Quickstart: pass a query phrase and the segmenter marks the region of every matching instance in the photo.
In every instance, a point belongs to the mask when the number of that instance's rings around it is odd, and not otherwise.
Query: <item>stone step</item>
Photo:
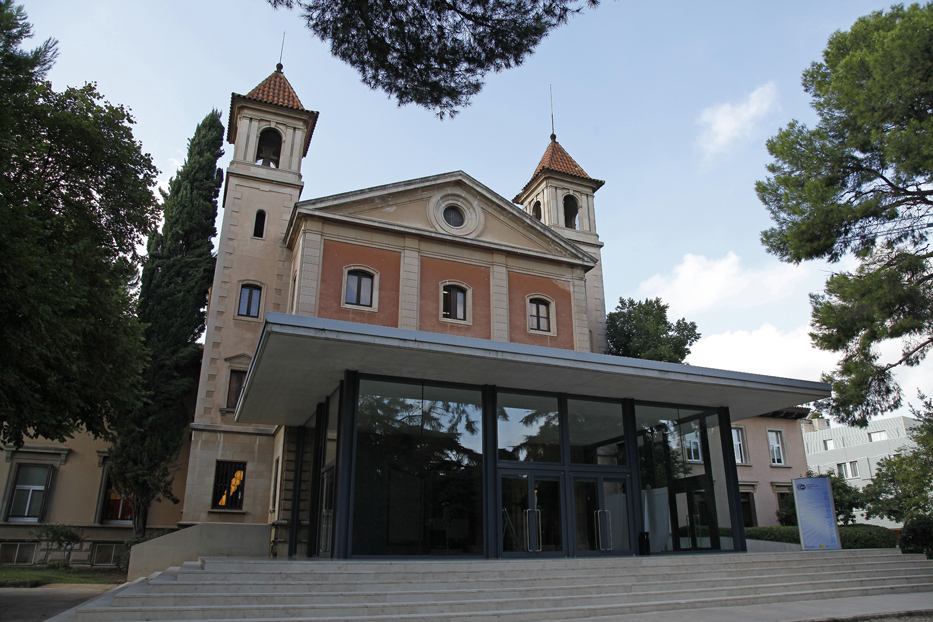
[[[707,583],[722,583],[724,573],[696,573],[689,578],[654,573],[647,576],[631,576],[615,574],[602,576],[567,574],[555,577],[513,576],[506,580],[477,577],[469,581],[453,580],[443,577],[422,578],[417,582],[404,578],[388,581],[321,581],[314,579],[259,582],[254,580],[226,581],[203,581],[196,578],[189,579],[187,574],[181,578],[173,577],[163,580],[161,576],[149,583],[149,593],[215,593],[223,590],[238,593],[282,593],[333,592],[408,591],[413,584],[434,590],[460,589],[468,586],[472,589],[495,588],[507,583],[511,587],[531,589],[581,586],[592,585],[595,579],[600,584],[636,587],[675,582],[679,585],[693,585],[700,587]],[[746,573],[741,575],[741,581],[774,582],[775,578],[790,575],[796,582],[826,578],[835,578],[840,581],[848,580],[853,574],[853,566],[840,571],[838,565],[826,568],[808,569],[804,572],[799,569],[785,569],[779,574],[768,568],[756,568],[753,575]],[[933,564],[916,563],[900,564],[889,563],[872,570],[888,577],[919,575],[933,576]]]
[[[215,622],[267,622],[286,620],[293,622],[335,622],[339,620],[350,622],[402,620],[430,620],[434,622],[532,622],[548,620],[570,620],[615,615],[713,607],[722,607],[804,600],[915,592],[933,591],[933,582],[919,584],[860,587],[838,587],[827,590],[788,590],[770,594],[749,594],[715,597],[694,597],[680,600],[666,599],[622,605],[611,597],[583,597],[581,603],[568,603],[564,598],[558,607],[540,597],[518,601],[474,601],[469,611],[454,611],[450,603],[435,603],[428,605],[397,605],[388,613],[382,605],[355,605],[340,607],[330,606],[310,609],[307,605],[255,605],[247,607],[212,606],[147,608],[103,608],[87,607],[76,611],[75,622],[134,622],[142,620],[158,620],[164,622],[188,622],[198,620],[209,620]]]
[[[518,569],[508,565],[481,570],[455,570],[432,572],[416,572],[385,567],[379,571],[352,571],[332,572],[327,563],[318,563],[315,568],[303,568],[296,571],[290,567],[277,569],[270,567],[258,569],[246,564],[242,569],[217,572],[181,567],[176,580],[190,580],[224,582],[249,582],[314,581],[322,583],[395,582],[429,582],[442,576],[447,581],[506,580],[525,575],[532,575],[538,578],[559,578],[571,575],[581,577],[614,575],[634,577],[634,581],[656,576],[687,580],[697,575],[726,579],[747,574],[751,569],[776,576],[791,575],[801,571],[832,571],[840,566],[840,562],[827,559],[806,560],[796,564],[752,564],[720,563],[710,559],[708,567],[633,566],[629,567],[609,566],[604,567],[594,566],[527,569]],[[924,563],[922,559],[910,559],[907,555],[888,559],[874,558],[864,561],[855,559],[845,560],[841,565],[860,572],[867,572]]]
[[[113,604],[118,607],[186,607],[213,606],[246,607],[253,605],[301,605],[325,607],[329,605],[437,605],[455,603],[465,608],[473,608],[478,601],[505,602],[528,600],[530,594],[541,593],[535,590],[502,587],[490,589],[476,589],[468,588],[439,591],[342,592],[310,593],[228,593],[124,594],[114,599]],[[545,596],[534,596],[537,601],[570,603],[608,596],[618,596],[617,604],[631,604],[669,598],[681,600],[701,591],[705,597],[740,596],[750,594],[772,594],[784,590],[831,589],[838,584],[839,578],[818,580],[802,580],[781,584],[764,581],[743,580],[735,584],[678,585],[673,590],[671,584],[658,583],[639,589],[633,586],[607,585],[600,584],[548,589]],[[933,583],[933,574],[893,577],[848,579],[846,586],[852,588],[871,586],[906,585]]]

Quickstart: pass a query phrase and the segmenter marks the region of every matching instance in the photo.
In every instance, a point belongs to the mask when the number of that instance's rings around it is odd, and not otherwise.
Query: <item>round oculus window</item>
[[[448,225],[455,228],[459,228],[463,226],[465,222],[465,219],[462,211],[456,207],[453,206],[449,206],[444,209],[443,214],[444,219]]]

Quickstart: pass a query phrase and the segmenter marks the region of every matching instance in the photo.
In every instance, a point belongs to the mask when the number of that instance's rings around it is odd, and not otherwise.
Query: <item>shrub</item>
[[[81,545],[84,539],[84,531],[73,525],[54,523],[44,523],[36,526],[31,532],[31,536],[47,543],[46,563],[53,547],[65,554],[62,563],[64,567],[69,567],[72,550]]]
[[[928,559],[933,559],[933,516],[927,515],[918,515],[908,520],[905,524],[900,535],[900,547],[903,553],[925,553]]]
[[[858,524],[859,525],[840,526],[839,529],[842,548],[847,549],[882,548],[895,548],[897,544],[897,535],[890,529],[876,525]]]
[[[767,541],[800,544],[799,531],[796,526],[773,526],[771,527],[750,527],[745,529],[746,539],[762,540]]]
[[[114,556],[114,562],[118,569],[124,572],[128,572],[131,548],[136,545],[168,534],[173,532],[173,530],[147,530],[146,536],[135,536],[129,539],[124,542],[124,547],[116,552]]]

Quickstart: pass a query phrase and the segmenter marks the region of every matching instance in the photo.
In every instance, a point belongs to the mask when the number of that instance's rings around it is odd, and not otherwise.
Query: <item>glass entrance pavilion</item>
[[[746,550],[731,430],[733,421],[828,396],[826,384],[553,349],[269,313],[236,410],[237,422],[296,427],[308,463],[292,466],[311,503],[294,505],[289,551],[298,556],[350,558],[447,556],[468,558],[571,557]]]

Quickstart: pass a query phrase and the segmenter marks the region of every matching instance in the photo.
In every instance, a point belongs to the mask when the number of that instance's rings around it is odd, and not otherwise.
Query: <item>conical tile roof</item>
[[[513,201],[519,203],[519,198],[538,177],[548,172],[556,172],[587,180],[596,184],[596,188],[601,187],[605,182],[590,177],[556,140],[556,136],[552,134],[551,140],[531,178],[525,185],[520,193]]]
[[[248,99],[281,106],[301,111],[305,110],[296,93],[282,72],[282,65],[278,64],[275,71],[248,93],[245,97]]]

